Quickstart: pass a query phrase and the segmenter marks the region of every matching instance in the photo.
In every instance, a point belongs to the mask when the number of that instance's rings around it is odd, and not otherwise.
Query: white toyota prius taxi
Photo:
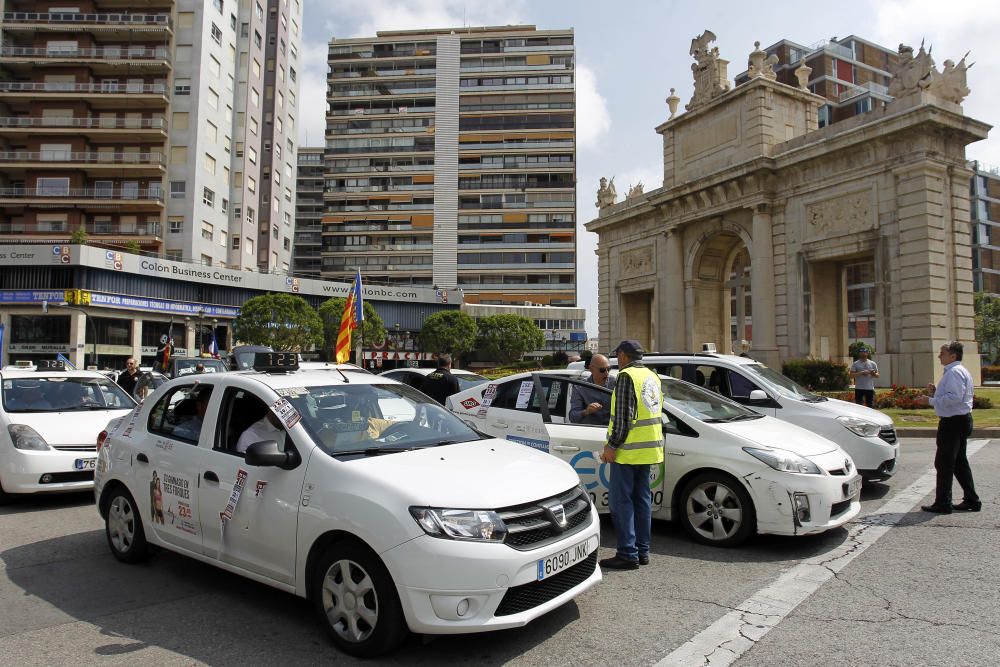
[[[99,373],[87,371],[66,371],[62,363],[51,361],[35,365],[9,366],[0,371],[0,503],[18,494],[30,494],[84,491],[92,488],[96,459],[96,444],[98,436],[109,420],[127,414],[136,404],[125,391]]]
[[[717,546],[736,546],[755,532],[785,535],[812,535],[844,524],[859,513],[861,480],[850,457],[835,443],[792,424],[754,412],[729,399],[679,380],[662,376],[664,395],[665,462],[652,472],[654,518],[679,520],[694,540]],[[608,416],[589,425],[573,411],[575,397],[581,406],[597,403],[610,407],[611,391],[566,375],[566,371],[517,374],[455,394],[448,399],[447,407],[474,428],[564,460],[574,468],[600,511],[608,511],[609,466],[599,461],[608,425]]]
[[[574,598],[600,581],[598,515],[571,466],[548,455],[479,433],[412,387],[350,367],[316,371],[297,371],[296,354],[258,353],[254,371],[180,377],[160,387],[129,415],[110,423],[99,451],[95,493],[112,554],[123,562],[139,562],[155,544],[312,600],[337,647],[351,654],[368,657],[393,649],[409,631],[430,634],[467,633],[518,627]]]

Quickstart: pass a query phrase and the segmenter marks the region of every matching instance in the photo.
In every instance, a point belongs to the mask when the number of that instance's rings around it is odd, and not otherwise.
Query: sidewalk
[[[903,438],[932,438],[936,436],[936,428],[932,427],[896,427],[897,436]],[[974,428],[970,437],[975,438],[1000,438],[1000,428]]]

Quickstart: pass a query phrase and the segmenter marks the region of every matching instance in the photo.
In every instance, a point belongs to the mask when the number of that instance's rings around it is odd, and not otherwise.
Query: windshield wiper
[[[729,417],[705,419],[705,421],[709,423],[727,423],[750,419],[752,420],[761,418],[765,415],[755,414],[740,414]]]
[[[340,451],[333,451],[331,455],[336,456],[360,455],[369,456],[376,456],[388,450],[376,447],[369,447],[371,448]]]
[[[830,400],[827,397],[815,395],[812,395],[807,397],[803,397],[801,400],[804,402],[815,403],[824,402]]]

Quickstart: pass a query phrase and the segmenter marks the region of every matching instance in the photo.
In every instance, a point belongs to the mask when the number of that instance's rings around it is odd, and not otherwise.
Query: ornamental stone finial
[[[813,70],[805,64],[805,60],[801,58],[799,67],[794,72],[795,75],[798,81],[799,88],[803,90],[808,90],[809,76]]]
[[[669,119],[673,119],[675,116],[680,102],[680,98],[675,94],[675,89],[671,87],[670,92],[670,96],[666,98],[666,102],[668,106],[670,113]]]

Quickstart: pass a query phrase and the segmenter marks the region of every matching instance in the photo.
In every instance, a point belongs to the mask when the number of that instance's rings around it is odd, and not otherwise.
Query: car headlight
[[[880,425],[859,418],[847,416],[843,416],[836,418],[843,426],[857,435],[864,437],[873,437],[878,436],[880,429]]]
[[[32,428],[30,426],[18,424],[12,424],[8,426],[9,434],[15,448],[23,450],[45,451],[50,449],[50,447],[43,437]]]
[[[411,507],[409,512],[427,534],[438,538],[490,542],[501,542],[505,539],[507,532],[505,525],[496,512],[489,510],[472,510]]]
[[[790,451],[779,449],[765,449],[749,447],[743,447],[744,451],[776,470],[786,472],[809,474],[822,474],[821,469],[812,461]]]

